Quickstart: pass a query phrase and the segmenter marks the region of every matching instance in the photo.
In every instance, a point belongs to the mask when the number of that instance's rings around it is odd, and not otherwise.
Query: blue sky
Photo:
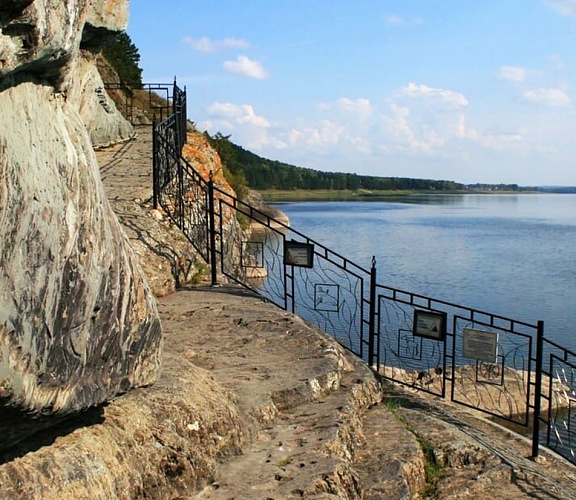
[[[200,129],[232,135],[231,140],[262,156],[320,170],[354,172],[370,175],[447,179],[462,182],[517,183],[523,185],[576,185],[576,0],[354,0],[213,0],[202,2],[186,0],[132,0],[128,32],[139,49],[145,82],[171,82],[176,75],[180,85],[188,87],[189,117]]]

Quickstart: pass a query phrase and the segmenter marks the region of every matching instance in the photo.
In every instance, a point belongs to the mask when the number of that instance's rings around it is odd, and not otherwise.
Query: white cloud
[[[249,59],[247,56],[239,55],[236,61],[226,61],[223,63],[223,67],[227,72],[250,78],[259,79],[265,79],[269,77],[268,72],[261,66],[259,62]]]
[[[499,151],[504,151],[508,150],[520,152],[526,149],[524,137],[520,133],[494,134],[487,133],[477,137],[477,141],[483,148]]]
[[[330,120],[322,120],[319,124],[314,125],[304,122],[293,128],[286,135],[286,141],[290,146],[292,150],[297,150],[306,154],[309,158],[318,156],[327,157],[355,158],[360,154],[366,155],[370,153],[372,144],[371,138],[363,135],[357,135],[352,132],[349,126],[348,122],[342,122]],[[333,164],[331,168],[335,168]]]
[[[345,131],[344,126],[335,122],[328,120],[322,120],[319,126],[306,126],[298,129],[294,128],[288,134],[290,144],[294,145],[298,143],[302,143],[311,146],[334,145],[338,144]]]
[[[529,103],[542,106],[555,107],[571,107],[571,99],[563,90],[552,88],[541,88],[539,89],[525,91],[522,95],[522,100]]]
[[[257,115],[256,114],[252,106],[248,104],[238,105],[231,103],[227,103],[215,102],[207,108],[208,115],[214,118],[225,120],[231,120],[237,124],[242,125],[250,125],[261,128],[266,128],[270,126],[269,121],[264,117]]]
[[[436,103],[448,107],[460,108],[468,105],[468,99],[461,93],[453,91],[430,87],[424,84],[420,85],[411,82],[406,86],[401,88],[396,94],[397,97],[422,98],[431,103]]]
[[[509,151],[524,152],[528,146],[523,134],[516,132],[497,133],[493,132],[482,132],[475,128],[468,126],[466,113],[469,100],[459,92],[411,83],[395,92],[390,100],[390,112],[382,117],[382,127],[381,150],[387,154],[399,153],[447,159],[458,161],[469,156],[470,148],[476,146],[486,150]]]
[[[525,148],[525,140],[523,135],[519,133],[501,133],[489,132],[481,133],[475,129],[467,126],[464,114],[460,114],[457,132],[457,137],[468,140],[481,146],[486,149],[499,151],[512,150],[519,151]]]
[[[199,122],[198,127],[202,130],[207,130],[214,133],[219,131],[232,134],[232,140],[236,143],[253,150],[260,150],[267,145],[276,150],[287,148],[287,143],[280,138],[274,136],[270,130],[271,124],[268,119],[256,113],[252,105],[248,104],[239,105],[231,103],[216,102],[206,108],[206,113],[209,118]]]
[[[527,76],[527,71],[525,68],[513,66],[503,66],[500,70],[498,75],[500,79],[508,81],[517,82],[521,82],[525,80]]]
[[[368,119],[373,113],[373,109],[372,105],[368,99],[360,98],[353,100],[349,98],[344,97],[340,98],[336,102],[336,108],[340,111],[352,114],[359,118],[363,120]]]
[[[387,25],[391,27],[404,27],[424,24],[424,20],[420,18],[412,18],[408,19],[394,14],[385,15],[384,20]]]
[[[195,51],[206,53],[211,53],[219,50],[232,49],[246,49],[251,47],[250,43],[244,40],[231,37],[220,40],[212,40],[206,37],[197,38],[187,37],[182,38],[182,42]]]
[[[434,165],[444,165],[446,178],[455,178],[455,172],[481,164],[481,158],[493,158],[495,154],[508,159],[526,158],[538,154],[549,145],[542,134],[554,138],[557,134],[550,131],[548,125],[536,121],[525,126],[513,118],[506,120],[486,120],[483,115],[477,116],[477,105],[470,110],[468,98],[460,92],[410,82],[388,96],[386,107],[364,98],[344,97],[310,107],[311,115],[290,118],[283,122],[273,122],[257,112],[252,105],[215,102],[205,110],[204,121],[198,121],[198,127],[207,129],[212,133],[219,131],[232,135],[232,141],[267,157],[314,168],[347,171],[361,168],[365,174],[370,168],[373,174],[381,174],[385,166],[394,169],[417,165],[420,170],[404,171],[405,175],[417,176],[438,175],[425,173]],[[525,98],[536,104],[559,105],[571,102],[565,92],[552,89],[541,89],[526,93]],[[476,172],[470,170],[470,175],[473,180]],[[495,168],[496,181],[500,172]]]
[[[576,17],[576,0],[544,0],[545,4],[549,5],[562,15],[572,17]]]

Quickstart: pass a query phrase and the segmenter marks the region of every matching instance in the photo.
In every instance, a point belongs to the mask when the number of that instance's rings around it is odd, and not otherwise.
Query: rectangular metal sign
[[[444,341],[446,333],[446,313],[440,312],[435,312],[419,310],[414,310],[413,331],[413,336],[423,337],[436,340]]]
[[[463,357],[496,364],[497,360],[498,334],[494,332],[463,328],[463,342],[462,353]]]
[[[313,268],[314,245],[310,244],[292,241],[284,241],[284,264],[299,267]]]

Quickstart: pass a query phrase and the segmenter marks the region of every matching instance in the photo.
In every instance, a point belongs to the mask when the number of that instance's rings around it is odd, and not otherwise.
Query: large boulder
[[[67,96],[74,73],[83,63],[80,57],[80,45],[87,17],[98,18],[91,11],[94,5],[126,4],[126,1],[54,0],[1,0],[0,17],[5,25],[0,36],[0,165],[0,395],[0,451],[59,419],[100,404],[129,389],[151,384],[157,379],[161,362],[162,335],[155,302],[128,242],[106,199],[91,141],[78,107],[78,100]],[[110,22],[116,30],[117,16]]]

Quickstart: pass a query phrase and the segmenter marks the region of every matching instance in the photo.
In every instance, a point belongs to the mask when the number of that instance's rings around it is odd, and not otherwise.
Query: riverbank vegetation
[[[230,137],[219,133],[212,136],[204,132],[212,147],[218,152],[224,166],[227,178],[238,193],[246,192],[246,187],[260,192],[266,201],[335,200],[363,200],[419,193],[514,193],[536,189],[520,187],[516,184],[477,184],[465,185],[454,181],[395,177],[382,177],[336,172],[327,172],[295,166],[261,157],[231,142]]]
[[[451,192],[464,190],[465,186],[454,181],[389,177],[381,177],[335,172],[325,172],[291,165],[276,161],[263,158],[231,142],[230,137],[219,133],[212,136],[206,133],[208,140],[218,153],[223,163],[234,178],[235,183],[244,182],[249,188],[263,192],[322,191],[334,193],[339,192],[340,196],[352,193],[368,195],[372,192],[385,192],[420,191]]]
[[[291,201],[349,201],[353,200],[360,201],[376,200],[382,198],[389,199],[418,193],[420,191],[412,190],[397,190],[369,191],[361,189],[357,190],[329,190],[325,189],[311,190],[296,189],[290,190],[274,190],[263,190],[259,191],[263,200],[268,202]]]

